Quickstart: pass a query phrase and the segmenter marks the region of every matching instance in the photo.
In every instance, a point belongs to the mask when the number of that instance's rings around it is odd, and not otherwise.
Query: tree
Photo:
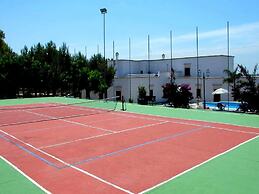
[[[107,65],[107,60],[99,54],[92,56],[90,60],[89,61],[89,67],[91,72],[92,80],[95,80],[94,83],[91,83],[91,90],[93,90],[97,93],[98,92],[103,96],[102,94],[106,93],[107,89],[111,86],[115,73],[115,71],[114,67],[110,66]],[[99,81],[100,86],[96,88],[93,88],[93,86],[96,86],[96,79],[94,79],[98,76],[100,80]],[[98,74],[95,71],[101,72]],[[96,77],[94,78],[92,77]]]
[[[53,93],[53,95],[57,95],[56,94],[61,87],[61,74],[62,70],[61,65],[59,62],[59,54],[56,46],[54,42],[50,41],[45,46],[45,61],[49,67],[49,75],[48,73],[49,79],[49,83],[51,87],[50,87]]]
[[[88,79],[88,72],[89,70],[88,63],[85,57],[79,52],[78,54],[73,56],[72,58],[72,62],[69,75],[71,79],[69,81],[71,85],[72,93],[75,96],[79,97],[80,95],[80,90],[85,89],[88,91],[89,86]]]
[[[58,49],[54,42],[50,41],[44,45],[44,44],[39,43],[29,48],[26,46],[22,49],[20,55],[15,54],[4,40],[5,36],[4,32],[0,29],[0,98],[6,98],[15,97],[21,90],[24,97],[41,95],[62,95],[71,94],[76,97],[80,97],[80,92],[82,89],[86,89],[88,98],[91,90],[97,93],[104,94],[111,85],[115,74],[115,68],[107,65],[107,61],[100,54],[92,56],[89,62],[85,56],[79,53],[72,56],[69,52],[68,46],[64,43]]]
[[[4,40],[5,38],[5,34],[0,28],[0,56],[3,56],[4,55],[13,53],[12,50]]]
[[[248,70],[242,65],[238,65],[238,67],[240,70],[241,75],[242,73],[243,79],[240,79],[238,83],[238,87],[240,95],[239,99],[241,102],[241,109],[243,109],[245,111],[249,110],[255,112],[259,113],[259,84],[256,84],[256,77],[257,73],[258,65],[255,65],[254,69],[252,74],[250,74]]]
[[[17,56],[8,45],[4,40],[5,36],[4,32],[0,29],[0,97],[3,98],[12,98],[16,97],[16,93],[17,93],[19,86],[18,77],[19,79],[19,69],[20,69]]]
[[[103,94],[107,89],[108,88],[104,78],[103,77],[102,73],[97,70],[90,70],[88,74],[88,78],[90,86],[90,90],[96,92],[94,93],[98,93]]]
[[[71,77],[70,73],[72,62],[72,58],[69,52],[68,46],[64,43],[63,43],[61,47],[59,47],[58,53],[59,57],[59,61],[61,69],[60,75],[60,79],[61,85],[60,84],[61,90],[61,95],[66,95],[70,93],[71,84],[70,83]]]
[[[227,69],[223,71],[227,74],[227,79],[226,77],[223,81],[224,84],[226,82],[230,84],[232,88],[232,95],[235,101],[236,100],[238,99],[240,94],[239,95],[239,91],[236,85],[238,80],[239,80],[242,75],[239,71],[239,67],[237,66],[233,72]]]
[[[19,65],[17,62],[17,55],[16,55],[13,53],[8,53],[10,54],[1,55],[0,58],[0,97],[3,98],[15,98],[18,90],[19,88]]]
[[[259,84],[256,84],[256,78],[258,67],[258,65],[255,66],[252,74],[250,74],[246,67],[242,65],[238,65],[233,72],[231,72],[226,70],[224,71],[228,74],[228,78],[224,79],[224,82],[227,82],[232,84],[232,96],[233,96],[235,100],[237,100],[241,102],[240,109],[246,112],[247,111],[258,112],[259,110],[259,100],[258,102],[259,96]]]

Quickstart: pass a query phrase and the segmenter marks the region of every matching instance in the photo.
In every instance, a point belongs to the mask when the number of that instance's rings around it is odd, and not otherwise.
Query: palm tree
[[[235,71],[231,71],[227,69],[224,70],[224,74],[225,73],[229,76],[222,81],[225,83],[226,83],[226,82],[230,84],[231,84],[232,90],[232,95],[235,101],[236,99],[237,101],[239,94],[238,96],[239,92],[239,88],[237,86],[237,81],[241,78],[242,74],[239,71],[239,65],[233,70]]]
[[[243,101],[248,104],[248,109],[251,111],[259,112],[259,100],[258,102],[259,96],[259,84],[256,83],[256,78],[258,67],[258,65],[255,65],[254,69],[252,74],[251,75],[245,66],[239,65],[238,66],[244,78],[245,79],[240,82],[240,88],[242,88],[241,93],[241,101]]]

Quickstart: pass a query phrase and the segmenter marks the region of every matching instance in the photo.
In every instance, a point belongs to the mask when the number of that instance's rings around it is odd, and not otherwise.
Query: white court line
[[[246,133],[251,134],[258,135],[257,133],[253,132],[247,132],[238,130],[234,130],[226,128],[222,128],[206,125],[194,124],[192,123],[175,121],[156,119],[153,118],[139,117],[135,115],[131,115],[121,114],[111,113],[114,114],[126,117],[142,119],[159,121],[163,123],[164,122],[168,122],[172,123],[188,125],[192,126],[203,127],[219,129],[233,132],[242,133]],[[62,145],[73,143],[79,141],[87,140],[104,136],[113,134],[114,133],[118,133],[118,132],[97,127],[73,121],[66,120],[64,119],[59,119],[66,122],[75,124],[100,130],[107,132],[109,133],[107,134],[103,134],[86,138],[81,138],[79,139],[66,142],[62,142],[62,143],[45,146],[40,147],[41,149],[59,146]],[[32,112],[30,111],[25,111],[27,112],[45,117],[50,118],[57,118],[55,117],[39,113]],[[128,131],[145,127],[147,127],[148,125],[147,126],[143,126],[121,131],[122,132]],[[149,125],[149,126],[153,126],[154,125]]]
[[[37,119],[31,120],[27,120],[10,123],[6,123],[0,124],[0,127],[9,127],[14,125],[18,125],[27,124],[27,125],[34,124],[38,122],[51,121],[62,120],[57,117],[53,117],[49,116],[50,120],[41,120]],[[22,111],[24,115],[24,112],[31,114],[33,113],[36,114],[40,114],[38,113],[33,112],[29,111],[23,110]],[[69,118],[74,116],[76,117],[83,116],[85,115],[80,115],[76,114],[78,115],[70,115]],[[42,117],[43,116],[47,117],[47,115],[37,115]],[[14,116],[9,116],[12,117]],[[63,119],[65,119],[64,117]]]
[[[150,118],[151,115],[148,115],[148,117],[140,116],[144,114],[141,114],[135,113],[135,115],[129,114],[125,114],[124,112],[120,112],[121,111],[117,112],[112,112],[111,114],[122,116],[124,117],[135,118],[146,120],[159,121],[169,121],[167,120],[154,118]]]
[[[117,185],[107,181],[89,172],[79,168],[62,160],[59,158],[55,157],[55,156],[48,153],[42,150],[37,148],[30,144],[23,141],[8,133],[0,129],[0,133],[1,132],[10,137],[28,146],[33,149],[54,159],[58,161],[66,166],[70,167],[82,173],[100,181],[115,188],[125,192],[125,193],[134,194],[134,193],[121,187]]]
[[[169,120],[163,120],[165,121],[172,123],[179,124],[189,125],[191,126],[204,127],[218,129],[228,131],[239,133],[244,133],[248,134],[259,135],[259,133],[256,132],[246,131],[231,129],[222,127],[218,127],[207,125],[205,125],[190,123],[182,121],[170,121],[171,118],[172,119],[176,119],[178,118],[173,118],[165,117],[163,118],[168,118]],[[150,119],[145,117],[141,117],[133,115],[127,115],[119,114],[119,115],[127,117],[137,118],[151,120],[164,121],[162,120],[159,120],[150,118]],[[210,122],[202,121],[208,123],[213,123],[211,122]],[[244,126],[237,126],[240,127],[246,127]],[[155,116],[157,115],[149,115],[151,116]],[[221,123],[219,124],[224,124],[225,123]],[[113,113],[111,114],[115,114],[117,113]],[[160,117],[160,116],[156,116],[158,117]],[[138,113],[133,113],[136,114]],[[196,120],[191,120],[194,121]],[[180,118],[179,120],[181,120]],[[218,124],[220,123],[216,123]],[[227,123],[226,125],[228,125]],[[234,124],[233,126],[235,126]],[[250,128],[249,126],[248,128]],[[253,128],[252,126],[251,128]],[[258,129],[257,127],[256,129]]]
[[[203,165],[211,161],[212,160],[217,158],[228,153],[229,152],[235,149],[236,149],[241,146],[259,137],[259,136],[257,136],[255,137],[250,139],[235,146],[226,151],[219,154],[193,167],[184,171],[183,172],[176,175],[167,180],[164,181],[156,185],[145,190],[140,192],[139,194],[143,194],[154,189],[175,179],[178,177],[183,175],[201,166],[202,165]]]
[[[100,137],[112,135],[121,133],[130,131],[134,130],[148,127],[155,126],[167,123],[169,122],[165,121],[163,122],[151,124],[149,124],[141,126],[130,128],[124,130],[113,132],[115,133],[110,133],[102,134],[94,136],[82,138],[74,140],[69,141],[56,144],[50,145],[39,147],[39,149],[44,149],[48,148],[55,147],[59,146],[73,143],[86,140],[99,138]]]
[[[255,135],[259,135],[259,133],[255,132],[247,131],[238,130],[234,129],[224,128],[218,127],[208,126],[208,128],[210,128],[222,130],[232,132],[239,133],[250,134]]]
[[[81,138],[74,140],[63,142],[55,144],[44,146],[39,147],[39,149],[45,149],[49,148],[56,147],[68,144],[71,144],[76,142],[88,140],[93,139],[99,138],[105,136],[109,136],[115,134],[121,133],[138,129],[154,126],[163,124],[167,123],[171,123],[167,121],[162,122],[153,124],[149,124],[137,127],[127,129],[119,131],[112,133],[107,133],[93,136],[89,137]],[[229,131],[231,132],[238,133],[242,133],[255,135],[259,135],[259,133],[251,132],[249,132],[234,130],[222,128],[221,130]],[[204,126],[201,127],[208,128],[214,128],[214,127]],[[219,129],[221,128],[216,128],[216,126],[215,129]]]
[[[138,127],[131,128],[119,131],[114,131],[110,133],[102,134],[94,136],[84,138],[80,138],[78,139],[60,143],[50,145],[39,147],[40,149],[44,149],[64,145],[86,140],[93,139],[114,134],[121,133],[137,129],[139,129],[152,126],[160,125],[166,123],[172,123],[188,125],[193,126],[211,128],[216,129],[233,132],[236,133],[242,133],[246,134],[259,135],[259,133],[246,131],[229,129],[227,128],[213,127],[215,126],[206,125],[194,124],[186,122],[171,121],[167,120],[162,120],[150,118],[147,118],[148,121],[149,120],[161,121],[160,123],[150,124],[145,125]],[[113,114],[120,115],[126,117],[142,119],[146,119],[145,117],[138,117],[134,115],[127,115],[112,113]],[[117,117],[116,119],[118,119]]]
[[[68,108],[76,110],[82,110],[87,111],[85,110],[90,111],[101,113],[104,113],[105,109],[107,111],[110,109],[95,108],[94,107],[80,106],[81,105],[78,106],[74,105],[76,106],[71,105],[73,106],[69,106],[65,107]],[[99,110],[100,109],[102,110]]]
[[[93,121],[87,121],[87,125],[88,124],[100,123],[104,122],[116,120],[120,119],[122,118],[116,117],[112,118],[106,119],[100,119]]]
[[[4,110],[0,111],[0,114],[3,114],[13,112],[19,112],[21,110],[5,110],[3,111]]]
[[[29,109],[35,109],[35,103],[34,106],[26,106],[26,105],[25,103],[25,107],[23,104],[23,106],[11,105],[9,107],[10,109],[7,108],[3,110],[2,108],[2,111],[0,107],[0,115],[1,113],[12,112],[17,112],[21,111],[25,109],[27,110],[27,109],[31,110]],[[57,103],[42,103],[38,102],[40,103],[36,103],[36,108],[37,107],[37,105],[42,105],[40,104],[47,105],[40,108],[37,108],[38,109],[44,108],[48,108],[49,104],[51,106],[53,104],[59,104]],[[28,105],[33,105],[31,104],[27,104]]]
[[[2,156],[0,156],[0,160],[1,159],[4,161],[17,171],[30,181],[39,188],[47,194],[51,194],[51,192],[50,192],[34,180],[31,178],[17,167],[5,158]]]
[[[207,125],[205,125],[190,123],[182,121],[171,121],[162,119],[152,118],[140,116],[138,115],[146,115],[150,116],[166,118],[172,120],[170,119],[187,120],[192,121],[196,121],[196,120],[189,119],[185,119],[169,117],[156,115],[149,114],[145,114],[130,112],[128,113],[132,113],[136,115],[132,115],[126,114],[123,112],[119,111],[111,112],[111,114],[112,114],[125,117],[141,119],[146,120],[158,121],[162,122],[164,121],[179,124],[181,124],[193,126],[202,127],[204,126],[210,128],[220,129],[228,131],[236,132],[245,133],[251,134],[258,135],[259,133],[253,132],[248,132],[240,130],[235,130],[227,128],[218,127]],[[75,107],[69,107],[69,108],[77,110],[84,110],[88,108],[86,107],[82,107],[82,108],[74,106]],[[225,123],[213,122],[209,121],[197,120],[198,121],[200,121],[208,123],[224,124],[228,125]],[[238,126],[245,127],[247,126],[235,125],[233,126]]]
[[[239,144],[238,146],[234,147],[231,149],[225,152],[218,155],[219,156],[224,154],[236,148],[237,147],[242,145],[243,143]],[[216,156],[212,158],[207,161],[204,162],[199,165],[197,165],[197,166],[192,168],[192,169],[187,170],[188,171],[189,171],[195,168],[196,168],[204,163],[208,162],[210,160],[214,159]],[[183,124],[187,124],[192,125],[194,124],[186,123],[181,122]],[[253,138],[247,141],[247,142],[252,140],[256,138],[257,137]],[[146,192],[148,191],[146,190],[140,193]],[[176,176],[181,176],[179,175],[184,174],[182,173]],[[73,166],[69,165],[70,166],[73,168]],[[42,152],[44,151],[39,150]],[[221,128],[224,129],[226,128]],[[68,163],[63,163],[66,164]],[[134,114],[136,114],[135,112]],[[153,114],[152,116],[154,116]],[[168,118],[167,116],[166,118]],[[198,124],[197,126],[199,126]],[[215,126],[214,128],[216,128]],[[246,143],[245,141],[244,143]],[[77,168],[76,166],[75,168]],[[82,170],[81,168],[80,170]],[[174,178],[176,178],[175,176]]]
[[[171,119],[175,119],[191,121],[210,122],[209,123],[221,124],[237,126],[242,127],[247,127],[252,128],[259,129],[259,127],[249,126],[241,125],[230,123],[226,123],[214,121],[208,121],[197,119],[180,118],[174,117],[163,116],[150,114],[148,113],[138,113],[130,111],[126,111],[129,113],[141,115],[147,115],[155,117],[159,117]],[[161,109],[162,108],[170,109],[172,108],[166,107],[156,107]],[[230,114],[232,113],[228,113],[220,112],[223,114]],[[123,113],[123,112],[119,110],[115,112],[119,112]],[[242,114],[242,116],[246,116],[246,114]],[[198,111],[196,110],[194,110],[190,109],[190,110],[194,111]],[[140,105],[143,106],[149,106],[147,105]],[[232,112],[233,115],[238,114],[238,113],[233,114]],[[201,111],[203,111],[202,109]]]
[[[109,113],[114,114],[120,116],[126,117],[139,118],[146,120],[161,121],[166,121],[164,120],[159,119],[144,117],[139,117],[135,115],[128,115],[127,113],[127,116],[124,112],[118,111],[112,111]],[[75,110],[88,110],[89,108],[89,107],[79,106],[81,105],[77,106],[73,106],[67,107]],[[106,111],[109,109],[103,109],[98,111],[99,110],[98,109],[102,109],[100,108],[98,108],[96,109],[98,110],[95,110],[96,108],[91,107],[90,108],[90,109],[94,109],[93,111],[102,113],[106,113],[103,111],[107,110]],[[139,113],[135,113],[133,114],[137,114]],[[142,115],[144,114],[140,114],[138,115]],[[129,112],[132,113],[134,112]],[[87,114],[86,116],[88,116]]]
[[[116,131],[106,129],[98,127],[97,127],[90,125],[84,124],[79,122],[66,120],[64,119],[60,119],[66,122],[78,125],[87,127],[95,129],[101,130],[106,132],[115,133]]]
[[[65,122],[74,124],[87,127],[103,131],[113,133],[116,131],[114,131],[102,128],[89,125],[74,121],[72,121],[64,119],[60,119],[57,117],[47,115],[39,113],[37,113],[29,111],[25,110],[27,111],[24,110],[25,112],[33,114],[40,116],[45,117],[52,119],[57,119]]]
[[[17,134],[15,135],[20,134],[31,133],[41,131],[56,129],[67,127],[72,126],[70,125],[66,124],[68,125],[58,125],[51,127],[35,128],[36,127],[32,128],[29,128],[24,131],[21,131],[13,132],[13,134]],[[12,127],[2,127],[3,129],[5,128],[9,129]]]
[[[161,117],[165,118],[170,119],[170,120],[158,119],[154,118],[150,118],[141,116],[125,114],[124,112],[117,111],[119,112],[114,112],[110,113],[112,114],[125,117],[141,119],[145,120],[160,121],[164,121],[172,123],[188,125],[192,126],[203,127],[203,126],[205,127],[219,129],[229,131],[242,133],[246,133],[251,134],[258,135],[259,133],[246,131],[239,130],[235,130],[227,128],[218,127],[207,125],[205,125],[190,123],[182,121],[170,121],[171,119],[177,119],[182,120],[179,118],[172,118],[164,116],[155,115],[147,114],[149,116]],[[76,107],[75,107],[72,109],[84,110]],[[144,115],[143,114],[133,113],[135,112],[128,112],[131,113],[140,115]],[[202,121],[208,123],[212,123],[214,122]],[[188,119],[188,120],[192,121],[196,121],[194,120]],[[224,123],[216,123],[219,124],[226,124]],[[243,127],[245,127],[244,125]]]

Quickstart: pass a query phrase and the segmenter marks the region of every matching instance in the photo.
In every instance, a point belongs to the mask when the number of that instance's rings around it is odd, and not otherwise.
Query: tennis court
[[[120,104],[108,101],[93,101],[88,102],[82,101],[69,104],[48,102],[31,104],[0,106],[0,155],[33,180],[38,187],[44,192],[58,193],[148,193],[155,188],[192,170],[257,138],[259,134],[259,129],[255,127],[247,127],[227,124],[161,116],[134,113],[127,111],[119,111]]]

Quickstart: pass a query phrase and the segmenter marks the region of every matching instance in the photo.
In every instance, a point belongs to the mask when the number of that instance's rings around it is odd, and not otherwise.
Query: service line
[[[111,186],[126,193],[132,194],[134,193],[121,187],[117,185],[107,181],[85,170],[79,168],[66,162],[59,158],[35,147],[32,145],[23,141],[16,137],[0,129],[0,133],[1,132],[6,135],[10,137],[35,150],[63,164],[64,164],[64,166],[70,167],[77,171],[78,171],[95,179],[99,180],[99,181]]]
[[[116,131],[112,133],[107,133],[94,136],[89,137],[81,138],[74,140],[64,142],[56,144],[44,146],[39,147],[39,149],[44,149],[54,147],[60,146],[73,143],[81,141],[83,141],[91,139],[95,139],[101,137],[117,134],[126,132],[130,131],[144,128],[149,127],[160,125],[167,123],[169,122],[166,121],[164,121],[162,122],[150,124],[148,124],[141,126],[130,128],[124,130],[118,131]]]

